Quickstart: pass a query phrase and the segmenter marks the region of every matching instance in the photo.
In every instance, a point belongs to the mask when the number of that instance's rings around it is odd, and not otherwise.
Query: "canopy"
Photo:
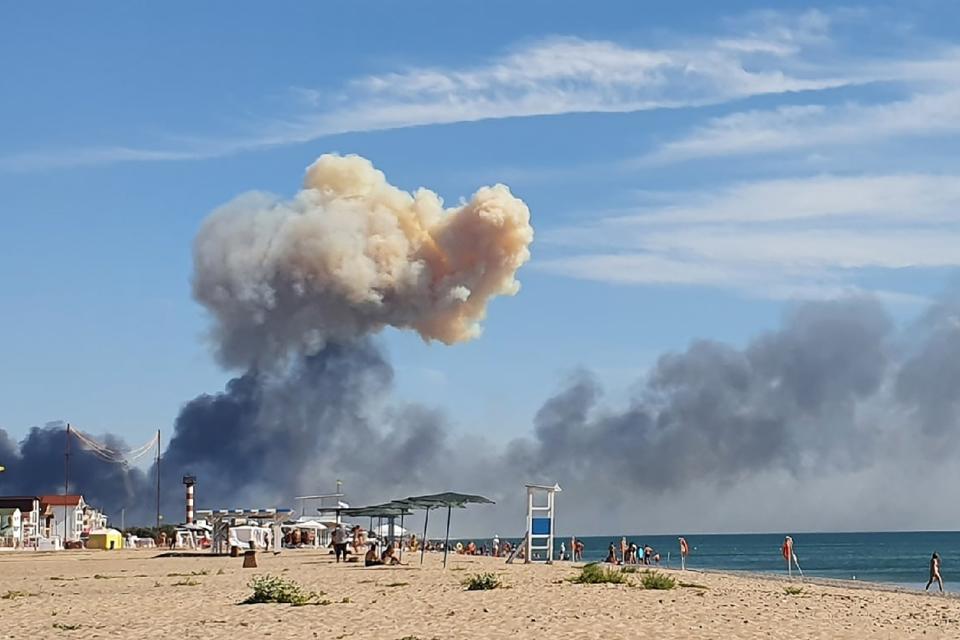
[[[495,504],[492,500],[478,495],[453,492],[442,493],[411,497],[394,502],[414,508],[421,508],[426,509],[423,538],[421,548],[421,564],[423,563],[426,541],[429,512],[432,508],[447,507],[448,512],[447,517],[443,564],[445,568],[447,560],[451,514],[453,507],[464,508],[468,503],[489,504]]]
[[[364,507],[346,508],[340,510],[340,515],[348,517],[399,517],[413,514],[409,509],[410,506],[403,501],[395,501],[386,503]]]
[[[282,526],[286,528],[312,529],[317,530],[324,530],[328,528],[327,526],[319,522],[311,520],[299,521],[284,523]]]

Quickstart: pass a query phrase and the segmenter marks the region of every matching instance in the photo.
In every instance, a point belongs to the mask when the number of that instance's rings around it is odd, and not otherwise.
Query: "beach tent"
[[[244,549],[251,548],[251,543],[254,548],[265,549],[269,548],[269,537],[270,533],[269,529],[260,526],[245,525],[230,527],[228,537],[229,547],[238,547]]]
[[[87,543],[87,548],[109,550],[118,550],[123,548],[123,536],[118,530],[110,528],[105,529],[95,529],[90,531]]]
[[[495,504],[492,500],[482,496],[452,492],[447,492],[436,494],[411,497],[394,502],[398,504],[403,504],[413,508],[421,508],[426,510],[424,526],[424,535],[421,548],[421,564],[423,563],[429,513],[431,509],[436,508],[447,507],[447,517],[443,565],[446,566],[449,542],[449,535],[452,507],[465,508],[468,503],[485,504]]]
[[[408,531],[400,525],[394,524],[393,523],[392,528],[390,524],[382,524],[374,529],[378,537],[403,537]]]

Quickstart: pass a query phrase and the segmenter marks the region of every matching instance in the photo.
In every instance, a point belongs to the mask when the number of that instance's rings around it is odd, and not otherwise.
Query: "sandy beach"
[[[959,598],[848,585],[803,584],[799,595],[785,593],[785,579],[694,572],[666,572],[692,585],[666,591],[646,590],[636,586],[574,584],[565,579],[579,573],[572,565],[507,565],[493,558],[451,556],[448,569],[441,568],[439,555],[428,554],[425,566],[363,568],[355,564],[335,564],[327,553],[288,550],[278,556],[260,553],[258,569],[243,569],[240,557],[160,558],[148,551],[15,553],[0,555],[0,639],[68,637],[130,639],[153,638],[228,638],[252,634],[283,638],[479,639],[484,638],[891,638],[960,636],[960,602]],[[294,580],[310,590],[322,592],[321,604],[298,607],[274,604],[240,605],[251,592],[247,585],[252,576],[270,573]],[[501,575],[506,589],[466,592],[460,583],[467,575],[488,570]]]

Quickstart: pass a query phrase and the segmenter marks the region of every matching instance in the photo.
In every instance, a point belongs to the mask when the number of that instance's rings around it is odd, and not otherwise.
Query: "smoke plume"
[[[163,511],[169,521],[178,521],[183,508],[181,475],[196,474],[199,507],[271,506],[290,504],[291,496],[330,489],[338,478],[347,482],[354,500],[378,500],[423,488],[425,473],[436,481],[446,477],[436,462],[448,458],[443,415],[429,409],[387,400],[394,372],[369,337],[386,326],[416,330],[424,339],[451,344],[477,337],[491,297],[517,293],[516,270],[528,260],[533,231],[527,206],[502,185],[481,188],[462,206],[445,209],[437,194],[422,188],[411,195],[393,186],[363,157],[324,155],[308,168],[303,188],[289,201],[258,193],[245,194],[212,213],[202,225],[194,244],[193,296],[211,313],[213,349],[224,366],[243,368],[246,372],[228,382],[223,392],[194,398],[182,408],[161,463]],[[98,497],[110,511],[126,505],[129,515],[152,522],[153,486],[142,472],[78,467],[76,489]],[[35,429],[18,448],[0,430],[0,447],[8,448],[17,468],[33,467],[36,474],[17,474],[16,490],[31,493],[56,490],[51,480],[62,476],[63,431]]]
[[[195,242],[194,296],[215,318],[214,338],[219,359],[228,366],[263,366],[320,350],[327,340],[345,341],[376,332],[387,325],[415,330],[425,339],[451,344],[477,337],[489,300],[496,295],[513,295],[520,289],[514,273],[528,260],[533,233],[527,207],[503,185],[482,188],[464,205],[446,210],[437,194],[423,188],[411,194],[394,187],[364,157],[324,155],[308,168],[303,189],[287,202],[257,193],[244,195],[215,211],[202,226]]]
[[[561,482],[561,524],[591,523],[576,532],[783,528],[877,528],[957,525],[929,507],[951,500],[950,487],[960,479],[960,466],[954,463],[960,407],[960,304],[951,296],[937,303],[914,325],[899,329],[878,301],[863,297],[794,305],[780,327],[739,346],[698,339],[683,351],[662,355],[623,402],[604,401],[602,385],[586,370],[576,374],[536,412],[532,433],[503,446],[479,440],[448,442],[446,419],[436,411],[390,399],[393,371],[372,336],[386,326],[415,330],[425,339],[451,344],[477,336],[490,298],[517,292],[516,271],[528,258],[532,234],[527,207],[503,186],[482,188],[463,206],[445,210],[436,194],[423,190],[404,194],[363,158],[323,156],[308,169],[304,188],[289,201],[249,193],[215,211],[201,227],[195,243],[194,295],[211,313],[213,348],[222,364],[244,371],[220,393],[196,397],[183,407],[162,462],[164,512],[169,522],[179,520],[182,504],[181,474],[196,474],[198,507],[289,505],[294,495],[325,490],[342,478],[357,503],[461,486],[497,499],[496,511],[468,510],[457,522],[476,531],[522,532],[522,482]],[[34,429],[17,445],[0,429],[0,453],[11,472],[0,478],[2,493],[56,492],[62,474],[62,429]],[[72,485],[109,509],[141,505],[142,519],[150,522],[153,472],[123,471],[77,451]],[[920,472],[936,462],[941,481],[925,486]]]

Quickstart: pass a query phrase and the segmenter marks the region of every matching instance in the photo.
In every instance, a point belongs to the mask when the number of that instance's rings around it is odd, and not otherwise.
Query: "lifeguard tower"
[[[524,563],[539,562],[552,563],[554,556],[554,532],[555,494],[563,490],[557,482],[553,486],[533,484],[526,484],[527,492],[527,531],[525,541]]]

